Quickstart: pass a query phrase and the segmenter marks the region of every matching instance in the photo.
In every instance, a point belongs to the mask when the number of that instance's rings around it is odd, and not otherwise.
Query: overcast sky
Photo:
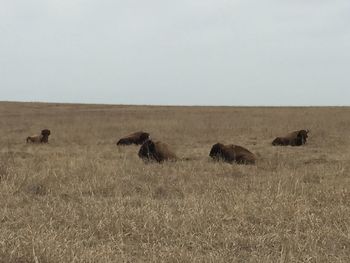
[[[350,105],[350,0],[152,0],[0,0],[0,100],[133,104],[218,105]]]

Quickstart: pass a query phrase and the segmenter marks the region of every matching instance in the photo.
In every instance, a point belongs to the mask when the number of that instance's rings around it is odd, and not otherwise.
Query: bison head
[[[213,145],[209,154],[210,157],[217,160],[222,158],[224,145],[220,143],[217,143]]]
[[[303,145],[305,144],[308,137],[309,130],[300,130],[297,135],[296,142],[297,145]]]
[[[50,134],[50,130],[46,129],[45,129],[41,131],[41,134],[44,136],[48,137]]]
[[[48,138],[50,134],[50,130],[46,129],[45,129],[41,131],[42,139],[41,137],[41,142],[44,143],[48,143]]]
[[[160,161],[159,157],[158,156],[154,142],[151,140],[146,140],[142,145],[138,153],[138,155],[141,159],[146,160],[152,160]]]

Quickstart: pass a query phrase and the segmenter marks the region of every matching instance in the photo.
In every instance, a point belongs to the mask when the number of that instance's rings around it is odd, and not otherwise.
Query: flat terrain
[[[233,107],[168,107],[9,103],[1,102],[0,110],[0,262],[350,262],[350,108],[255,108]],[[190,161],[169,162],[161,164],[144,164],[137,156],[138,146],[118,147],[114,143],[121,137],[139,129],[151,133],[151,138],[169,143],[180,157],[190,158]],[[211,161],[208,156],[211,146],[217,142],[237,144],[246,147],[259,157],[255,166],[235,165]],[[297,129],[311,129],[307,145],[300,147],[272,147],[270,143],[275,137]],[[52,131],[48,145],[25,144],[25,138],[46,128]]]

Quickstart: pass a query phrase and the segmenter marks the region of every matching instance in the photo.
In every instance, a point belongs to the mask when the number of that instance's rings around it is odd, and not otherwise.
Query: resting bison
[[[210,157],[217,161],[222,160],[229,163],[233,163],[234,162],[240,164],[255,164],[256,156],[248,150],[240,146],[236,145],[224,145],[220,143],[218,143],[213,145],[209,154]]]
[[[276,146],[280,145],[281,146],[285,146],[289,145],[294,146],[300,146],[305,144],[308,137],[309,130],[299,130],[290,133],[283,137],[278,137],[273,140],[272,145]]]
[[[129,145],[133,144],[140,145],[144,143],[145,141],[149,139],[149,133],[144,132],[140,131],[142,132],[136,132],[125,137],[120,139],[117,143],[117,145]]]
[[[141,147],[138,153],[138,156],[145,161],[155,161],[160,163],[161,162],[169,160],[176,160],[178,159],[176,155],[170,150],[168,145],[160,141],[154,142],[151,140],[146,140]]]
[[[50,131],[51,130],[46,129],[42,130],[40,135],[35,135],[27,137],[26,142],[29,143],[29,142],[34,143],[48,143],[48,138],[51,133]]]

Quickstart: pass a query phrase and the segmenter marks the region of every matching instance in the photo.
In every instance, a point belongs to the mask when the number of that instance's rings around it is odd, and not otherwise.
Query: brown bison
[[[307,140],[308,136],[309,130],[299,130],[290,133],[283,137],[279,137],[275,138],[272,142],[272,145],[277,146],[285,146],[289,145],[294,146],[300,146],[305,144]]]
[[[151,140],[146,140],[142,145],[138,153],[138,156],[146,162],[151,161],[161,162],[171,160],[176,160],[178,159],[175,153],[170,150],[168,145],[165,143],[159,141],[155,142]]]
[[[209,154],[210,157],[217,161],[221,160],[229,163],[248,164],[255,164],[256,159],[255,155],[248,150],[240,146],[236,145],[224,145],[220,143],[217,143],[213,145]]]
[[[144,143],[145,141],[149,139],[149,133],[144,132],[140,131],[141,132],[136,132],[129,135],[125,137],[120,139],[117,143],[117,145],[129,145],[133,144],[140,145]]]
[[[27,137],[26,142],[29,143],[29,142],[34,143],[48,143],[48,138],[51,133],[50,131],[51,130],[46,129],[42,130],[40,135],[35,135]]]

